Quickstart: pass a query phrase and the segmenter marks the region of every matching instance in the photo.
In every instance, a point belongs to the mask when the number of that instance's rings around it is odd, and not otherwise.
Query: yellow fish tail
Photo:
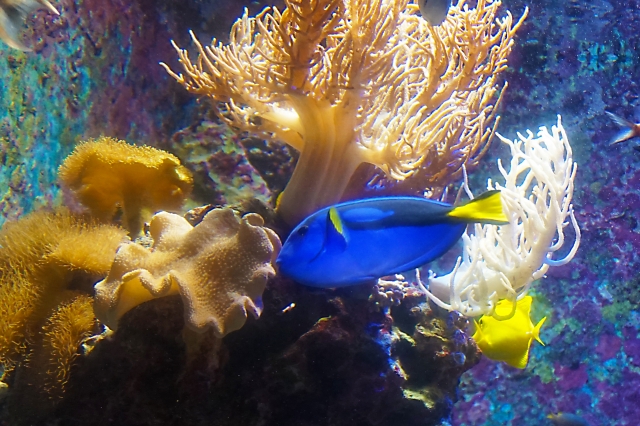
[[[540,330],[547,317],[543,317],[537,324],[534,328],[532,333],[534,338],[542,345],[545,346],[545,345],[542,341],[539,336]]]
[[[499,190],[492,190],[484,193],[467,203],[456,207],[447,214],[448,217],[461,219],[465,221],[487,223],[499,225],[510,223],[503,210],[500,192]]]

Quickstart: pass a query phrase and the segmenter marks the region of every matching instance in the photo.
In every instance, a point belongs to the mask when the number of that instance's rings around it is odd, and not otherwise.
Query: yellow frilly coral
[[[159,210],[175,211],[181,207],[186,197],[191,193],[193,180],[190,172],[182,166],[177,158],[171,154],[148,146],[135,146],[113,138],[103,137],[96,140],[86,142],[78,145],[72,154],[66,158],[59,171],[59,179],[76,194],[82,204],[89,208],[93,217],[106,221],[112,220],[119,207],[123,210],[123,225],[135,236],[140,232],[144,219],[143,214],[145,210],[154,213]]]
[[[420,168],[428,168],[431,186],[442,186],[457,178],[462,165],[474,165],[484,151],[495,119],[498,74],[506,68],[506,59],[522,19],[514,23],[509,11],[504,18],[496,18],[500,0],[479,0],[475,8],[468,7],[463,0],[452,6],[444,23],[437,27],[430,26],[419,14],[417,5],[406,0],[285,0],[286,9],[268,8],[255,17],[244,16],[236,22],[227,45],[214,41],[211,46],[203,47],[192,34],[199,53],[197,61],[191,62],[187,52],[176,46],[184,74],[175,73],[163,64],[169,73],[191,92],[207,96],[214,101],[218,115],[238,131],[246,131],[262,138],[284,142],[301,152],[292,178],[279,201],[278,212],[291,224],[322,207],[339,201],[359,164],[368,163],[380,168],[392,179],[403,180]]]
[[[261,298],[268,278],[275,274],[272,264],[280,249],[280,240],[274,232],[264,227],[262,216],[251,213],[241,218],[229,208],[211,210],[195,228],[179,215],[163,212],[156,214],[150,222],[150,233],[154,241],[151,250],[131,242],[119,248],[112,268],[106,279],[95,285],[96,299],[95,309],[97,317],[112,329],[116,329],[119,319],[128,311],[139,304],[156,298],[180,293],[184,304],[186,324],[195,331],[203,331],[211,327],[217,336],[222,336],[243,326],[249,313],[256,317],[260,315],[262,308]]]

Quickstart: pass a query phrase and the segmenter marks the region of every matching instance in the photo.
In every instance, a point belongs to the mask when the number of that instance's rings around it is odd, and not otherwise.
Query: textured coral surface
[[[241,218],[230,208],[212,210],[194,227],[181,216],[161,211],[153,217],[149,225],[153,245],[150,249],[134,243],[124,243],[119,247],[109,274],[106,278],[95,285],[96,299],[95,309],[97,317],[112,329],[116,329],[120,318],[132,308],[154,298],[163,297],[180,293],[185,304],[185,324],[200,333],[211,327],[217,336],[223,336],[242,327],[248,315],[259,317],[262,310],[261,298],[268,279],[275,275],[273,264],[281,246],[280,240],[272,230],[262,226],[265,222],[261,216],[251,213]]]

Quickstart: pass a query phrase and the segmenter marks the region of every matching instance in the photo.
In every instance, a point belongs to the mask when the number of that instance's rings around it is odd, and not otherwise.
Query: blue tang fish
[[[280,273],[304,285],[329,288],[355,285],[416,268],[441,256],[459,240],[468,223],[476,222],[498,224],[509,223],[503,211],[499,190],[486,192],[468,203],[457,206],[418,197],[383,197],[346,202],[321,209],[304,220],[294,229],[285,242],[276,261]]]

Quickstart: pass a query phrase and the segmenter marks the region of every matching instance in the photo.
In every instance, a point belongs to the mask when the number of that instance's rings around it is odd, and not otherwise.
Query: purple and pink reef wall
[[[21,52],[0,44],[0,146],[2,153],[2,166],[0,170],[0,209],[3,219],[14,218],[37,207],[50,204],[60,195],[55,181],[58,166],[78,142],[103,135],[120,138],[140,144],[160,145],[169,143],[174,133],[192,124],[197,101],[159,67],[159,61],[175,61],[176,55],[170,43],[171,38],[183,45],[189,45],[188,30],[224,39],[232,23],[246,5],[255,13],[265,5],[259,2],[113,0],[63,0],[53,2],[61,16],[42,9],[27,18],[24,42],[33,52]],[[215,169],[210,174],[217,176]]]
[[[640,0],[540,1],[505,0],[503,5],[518,16],[527,4],[530,14],[517,39],[506,77],[510,85],[503,103],[500,133],[513,139],[515,132],[554,124],[560,112],[579,166],[574,204],[582,232],[582,245],[571,264],[550,270],[548,277],[535,285],[535,318],[549,317],[541,335],[547,346],[534,346],[528,368],[521,371],[485,359],[463,376],[451,423],[461,426],[510,425],[543,425],[548,413],[560,411],[580,414],[593,425],[636,425],[640,412],[640,280],[639,267],[640,152],[633,150],[634,141],[611,147],[608,143],[617,130],[604,113],[606,109],[632,120],[640,120],[640,43]],[[168,40],[173,38],[182,46],[189,46],[188,29],[194,30],[203,41],[208,36],[225,37],[234,17],[241,15],[243,4],[234,1],[64,0],[55,3],[59,18],[41,10],[28,19],[25,40],[34,50],[28,54],[0,46],[0,144],[3,152],[0,173],[0,207],[3,219],[13,219],[39,206],[51,204],[60,196],[55,180],[58,165],[78,142],[102,134],[173,150],[195,170],[200,199],[224,204],[234,199],[234,191],[267,193],[266,187],[281,188],[289,173],[276,171],[267,183],[254,173],[232,135],[208,121],[207,108],[166,75],[158,61],[175,65],[176,56]],[[486,170],[492,170],[494,158],[504,154],[497,142],[485,160]],[[279,162],[288,157],[274,148],[271,156],[258,160]],[[265,4],[248,3],[253,14]]]
[[[639,0],[606,1],[526,2],[518,0],[505,0],[503,4],[515,14],[529,5],[530,15],[518,36],[506,77],[510,85],[505,100],[499,132],[510,138],[527,128],[535,132],[540,125],[552,126],[560,112],[579,165],[573,204],[582,230],[582,243],[576,257],[566,266],[549,269],[548,277],[535,284],[534,319],[549,316],[541,335],[547,346],[534,345],[529,366],[521,371],[485,359],[462,377],[459,401],[455,404],[453,424],[461,426],[518,425],[537,425],[552,424],[545,415],[559,411],[579,414],[592,425],[637,425],[640,414],[640,217],[640,153],[633,148],[640,140],[608,146],[618,129],[605,114],[605,109],[635,122],[640,121],[640,61]],[[501,154],[498,142],[490,155]],[[485,158],[485,165],[490,168],[491,158]]]

